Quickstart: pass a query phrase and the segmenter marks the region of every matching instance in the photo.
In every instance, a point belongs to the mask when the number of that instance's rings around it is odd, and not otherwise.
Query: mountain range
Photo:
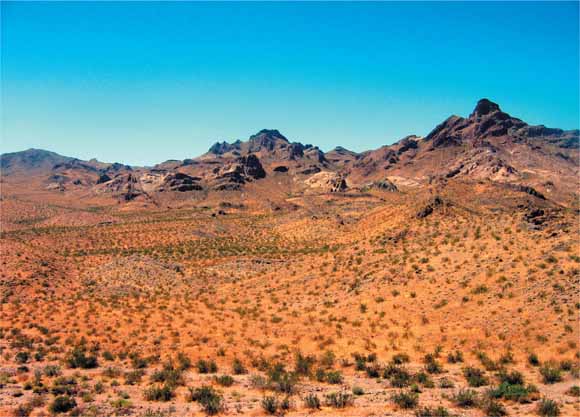
[[[94,159],[86,161],[43,150],[35,149],[1,155],[0,165],[4,187],[62,194],[86,200],[108,197],[121,203],[169,204],[173,201],[202,200],[214,195],[267,195],[269,199],[291,195],[328,192],[357,193],[375,189],[391,192],[415,187],[440,186],[448,181],[491,182],[533,191],[561,204],[571,205],[577,197],[579,130],[566,130],[531,125],[502,111],[498,105],[487,99],[480,99],[469,117],[451,115],[424,137],[408,136],[391,145],[359,153],[340,147],[324,152],[317,146],[292,141],[277,130],[264,129],[249,137],[248,141],[217,142],[203,155],[182,160],[169,160],[150,167],[138,167],[115,163],[103,163]]]

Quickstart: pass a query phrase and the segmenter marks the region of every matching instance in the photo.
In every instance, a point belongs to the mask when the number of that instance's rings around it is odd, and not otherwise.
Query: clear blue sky
[[[32,147],[49,149],[66,155],[135,164],[150,164],[169,159],[181,159],[202,154],[214,141],[243,139],[263,128],[277,128],[292,140],[316,144],[327,150],[339,145],[359,151],[388,144],[408,134],[424,135],[450,114],[469,115],[479,97],[487,97],[499,103],[504,110],[528,122],[569,129],[579,126],[579,3],[503,3],[499,2],[399,3],[72,3],[2,3],[2,152],[15,151]]]

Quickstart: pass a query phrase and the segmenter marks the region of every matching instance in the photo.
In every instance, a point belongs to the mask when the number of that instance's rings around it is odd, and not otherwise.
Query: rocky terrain
[[[1,156],[0,385],[0,416],[179,416],[226,415],[478,417],[489,416],[574,416],[580,414],[580,327],[580,242],[578,238],[578,166],[579,132],[532,126],[501,111],[498,105],[483,98],[468,117],[451,116],[424,137],[410,136],[375,150],[358,153],[339,147],[325,153],[316,146],[293,142],[275,130],[262,130],[245,141],[217,142],[204,155],[142,167],[82,160],[34,149]]]

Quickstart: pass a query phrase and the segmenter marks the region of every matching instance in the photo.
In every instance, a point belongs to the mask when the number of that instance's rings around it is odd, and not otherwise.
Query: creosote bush
[[[419,395],[415,392],[411,391],[400,391],[392,394],[391,399],[398,407],[405,409],[410,409],[415,408],[418,404]]]
[[[538,414],[543,417],[556,417],[560,415],[560,408],[558,404],[554,401],[550,399],[542,398],[538,404],[536,410]]]

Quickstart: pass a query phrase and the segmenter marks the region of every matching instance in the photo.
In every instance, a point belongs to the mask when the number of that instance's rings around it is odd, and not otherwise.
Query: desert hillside
[[[339,147],[328,152],[290,140],[277,130],[262,130],[245,141],[217,142],[205,154],[145,167],[78,159],[36,149],[2,155],[0,313],[0,416],[38,416],[64,413],[87,416],[133,415],[150,417],[211,415],[368,416],[574,416],[579,414],[580,330],[580,243],[578,237],[578,132],[530,125],[503,112],[497,104],[483,98],[468,117],[451,116],[425,137],[409,136],[393,144],[359,154]]]

